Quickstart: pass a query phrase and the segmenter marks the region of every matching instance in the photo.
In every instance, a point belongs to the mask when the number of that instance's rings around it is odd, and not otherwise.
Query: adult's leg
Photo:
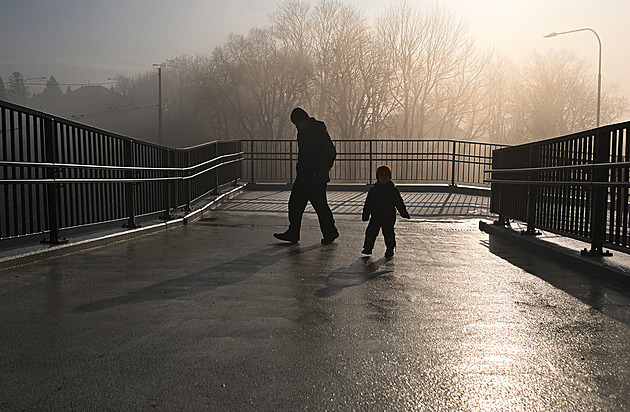
[[[288,204],[289,230],[288,228],[287,233],[299,240],[303,214],[309,198],[308,188],[304,185],[296,181],[293,186],[290,196]]]
[[[333,239],[339,236],[332,213],[327,201],[326,190],[326,184],[322,185],[312,185],[309,190],[310,194],[309,199],[314,209],[317,214],[322,234],[325,239]]]

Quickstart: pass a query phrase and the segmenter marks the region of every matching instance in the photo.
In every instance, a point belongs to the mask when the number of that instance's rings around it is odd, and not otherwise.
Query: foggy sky
[[[25,78],[54,75],[65,90],[65,85],[108,83],[107,78],[120,74],[129,76],[151,70],[152,64],[183,55],[210,55],[214,47],[223,44],[230,33],[247,34],[251,27],[268,25],[268,16],[285,0],[150,0],[111,0],[106,2],[95,0],[11,0],[2,5],[0,16],[0,75],[6,83],[12,71],[20,71]],[[630,26],[626,23],[630,12],[630,0],[439,0],[438,3],[469,24],[469,31],[481,49],[491,49],[512,59],[519,64],[534,51],[545,53],[550,49],[574,51],[592,65],[593,73],[597,73],[598,45],[596,37],[590,32],[574,33],[543,40],[544,34],[590,27],[598,33],[602,42],[602,76],[604,83],[614,81],[622,85],[625,95],[630,97],[630,47],[626,44],[630,38]],[[371,23],[374,16],[399,1],[377,0],[345,0],[364,12]],[[437,1],[407,0],[412,4],[429,7]],[[29,85],[30,92],[40,92],[42,87]]]

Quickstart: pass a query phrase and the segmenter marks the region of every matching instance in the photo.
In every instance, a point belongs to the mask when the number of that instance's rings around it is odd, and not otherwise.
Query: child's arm
[[[395,204],[396,208],[400,214],[403,218],[410,219],[410,215],[407,210],[401,195],[400,194],[399,190],[396,188],[395,200]]]
[[[368,194],[365,201],[362,213],[362,220],[364,221],[368,221],[370,217],[370,213],[372,200],[370,194],[372,192],[368,192]]]

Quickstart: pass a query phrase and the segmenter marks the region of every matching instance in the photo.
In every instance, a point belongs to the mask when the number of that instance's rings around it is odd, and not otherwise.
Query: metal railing
[[[491,212],[499,215],[499,223],[506,223],[509,218],[528,223],[526,233],[535,233],[537,228],[591,243],[590,254],[603,255],[603,246],[626,252],[630,251],[630,206],[628,197],[630,164],[630,121],[547,140],[496,150],[493,155],[492,169],[487,171],[491,176]]]
[[[376,168],[382,163],[388,164],[392,169],[394,180],[401,183],[414,184],[422,183],[477,186],[478,187],[490,187],[484,179],[484,171],[491,166],[493,150],[507,146],[505,145],[452,140],[333,140],[338,154],[331,172],[331,183],[370,183],[374,181]],[[295,167],[298,151],[297,141],[293,138],[284,140],[243,140],[244,162],[243,178],[253,182],[275,182],[292,183],[295,177]]]
[[[0,100],[0,240],[41,233],[49,234],[47,242],[60,243],[59,231],[63,229],[126,219],[126,227],[137,227],[136,217],[160,213],[164,219],[169,219],[173,208],[190,209],[191,202],[241,177],[241,141],[220,141],[184,149],[174,149],[149,143],[22,107]]]

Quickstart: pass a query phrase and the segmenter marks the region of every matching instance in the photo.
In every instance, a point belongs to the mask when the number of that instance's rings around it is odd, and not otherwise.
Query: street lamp
[[[162,109],[161,86],[161,65],[159,64],[153,64],[153,66],[158,68],[158,143],[161,144],[162,142]]]
[[[41,76],[39,77],[35,77],[24,79],[24,86],[22,89],[22,105],[25,105],[26,93],[26,82],[30,80],[38,80],[42,81],[47,79],[47,77],[45,76]]]
[[[162,137],[162,109],[161,86],[161,71],[162,67],[171,67],[177,69],[179,72],[179,117],[180,127],[181,129],[182,115],[182,72],[179,66],[163,63],[158,64],[153,64],[153,66],[158,68],[158,77],[159,99],[159,140],[161,143]]]
[[[169,67],[177,69],[179,73],[179,114],[180,126],[181,128],[182,114],[182,72],[180,67],[176,65],[168,64],[161,64],[162,67]]]
[[[601,63],[602,49],[600,37],[598,35],[593,29],[589,28],[582,28],[574,30],[562,32],[552,32],[542,37],[546,38],[550,38],[555,37],[559,35],[567,34],[582,31],[591,31],[597,38],[599,46],[598,75],[598,86],[597,109],[597,128],[600,124],[600,114],[601,92]]]

